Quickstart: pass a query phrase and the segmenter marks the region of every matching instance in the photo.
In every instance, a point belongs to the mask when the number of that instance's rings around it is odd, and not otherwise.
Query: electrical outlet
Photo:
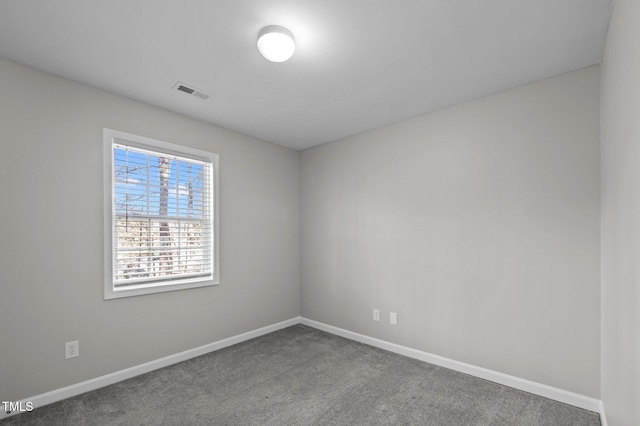
[[[65,345],[65,359],[69,359],[71,358],[78,357],[79,355],[79,341],[73,341],[71,342],[66,342]]]
[[[376,321],[380,321],[380,310],[376,309],[373,309],[373,320]]]
[[[393,312],[390,312],[390,324],[393,325],[398,325],[398,318],[397,313]]]

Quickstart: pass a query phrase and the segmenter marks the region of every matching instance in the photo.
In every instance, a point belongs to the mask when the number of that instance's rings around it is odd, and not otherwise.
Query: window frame
[[[106,128],[103,128],[104,231],[104,300],[141,295],[218,285],[220,284],[219,215],[219,155],[214,153]],[[126,145],[134,148],[143,149],[160,154],[166,154],[202,160],[203,159],[211,163],[211,181],[210,189],[212,222],[211,220],[213,252],[212,257],[213,276],[188,278],[173,280],[164,279],[116,289],[113,274],[116,253],[114,249],[114,231],[113,226],[115,181],[114,176],[114,144]]]

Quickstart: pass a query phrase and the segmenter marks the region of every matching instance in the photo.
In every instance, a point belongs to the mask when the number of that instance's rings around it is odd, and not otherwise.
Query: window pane
[[[175,220],[164,222],[149,219],[143,220],[129,220],[119,216],[116,227],[116,240],[118,245],[117,254],[116,279],[118,285],[126,285],[125,280],[146,281],[184,275],[211,274],[210,246],[210,230],[207,225],[197,221],[183,221]]]

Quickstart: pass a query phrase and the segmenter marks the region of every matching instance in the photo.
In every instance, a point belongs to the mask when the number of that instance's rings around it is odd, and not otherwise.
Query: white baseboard
[[[599,408],[599,412],[600,416],[601,426],[608,426],[604,405],[603,401],[600,401]]]
[[[27,402],[33,402],[33,409],[56,402],[87,392],[94,390],[146,373],[202,355],[239,343],[300,323],[300,316],[264,327],[192,349],[135,366],[62,388],[24,399],[19,401],[24,407]],[[0,419],[18,414],[21,412],[6,413],[0,404]]]
[[[464,373],[490,381],[541,396],[601,414],[603,419],[604,409],[600,400],[546,385],[476,366],[453,360],[440,356],[374,338],[350,331],[305,318],[301,318],[301,324],[305,325],[343,337],[392,352]],[[606,419],[602,424],[606,426]]]

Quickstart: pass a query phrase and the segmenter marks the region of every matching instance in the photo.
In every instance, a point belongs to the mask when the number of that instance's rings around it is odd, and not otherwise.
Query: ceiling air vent
[[[203,91],[192,86],[187,85],[179,81],[173,86],[173,89],[180,91],[185,93],[199,98],[203,100],[207,100],[210,96],[209,94]]]

